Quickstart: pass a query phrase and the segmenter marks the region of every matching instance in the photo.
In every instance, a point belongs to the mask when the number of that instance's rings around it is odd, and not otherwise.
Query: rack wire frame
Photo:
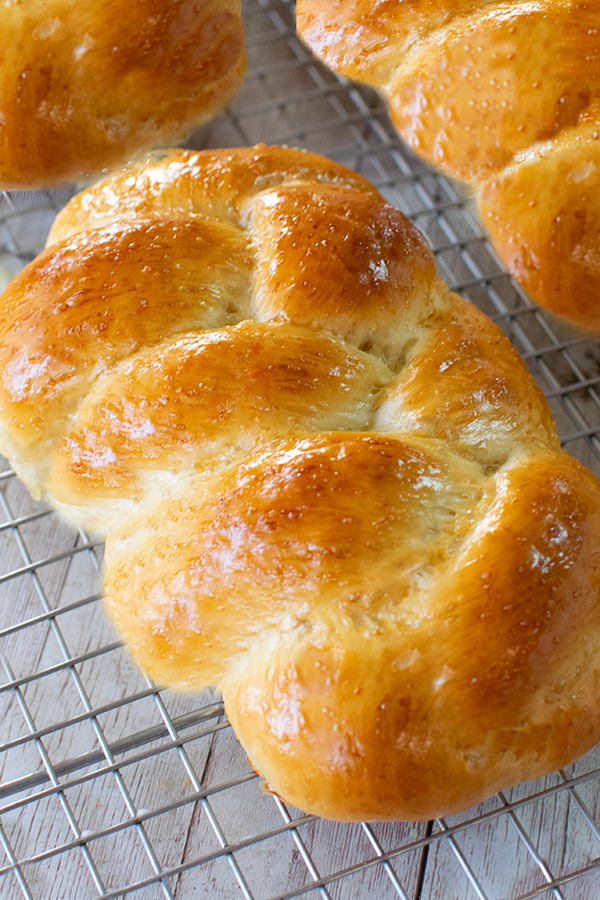
[[[5,463],[0,469],[0,722],[0,895],[7,900],[110,900],[125,897],[183,900],[200,897],[263,900],[372,898],[376,900],[596,900],[600,894],[600,753],[597,749],[575,764],[540,781],[517,786],[458,816],[427,823],[333,824],[304,815],[264,791],[226,722],[220,698],[212,693],[182,697],[160,691],[133,666],[103,615],[98,587],[103,547],[63,524],[43,505],[33,502]],[[569,327],[533,305],[497,262],[467,195],[414,158],[394,133],[381,100],[371,90],[347,83],[321,67],[295,37],[293,0],[244,0],[249,67],[242,92],[225,114],[190,137],[190,147],[240,146],[259,142],[287,144],[320,152],[359,171],[418,225],[433,246],[441,276],[493,318],[512,340],[546,394],[566,449],[600,475],[600,341]],[[0,281],[7,280],[41,249],[52,220],[74,189],[0,194]]]

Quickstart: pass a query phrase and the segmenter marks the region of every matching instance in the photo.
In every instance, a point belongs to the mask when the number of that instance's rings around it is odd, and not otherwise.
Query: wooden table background
[[[131,664],[105,619],[98,594],[102,549],[30,499],[6,464],[0,461],[0,897],[4,900],[93,900],[126,897],[183,900],[202,898],[361,900],[597,900],[600,896],[600,755],[596,750],[564,772],[512,789],[459,816],[437,822],[338,825],[304,816],[264,792],[224,718],[219,698],[208,694],[183,697],[157,691]],[[412,157],[391,129],[385,109],[371,91],[341,82],[315,62],[294,36],[293,3],[286,0],[244,0],[250,68],[242,91],[229,111],[189,140],[191,147],[235,146],[259,142],[287,144],[321,152],[360,171],[417,223],[433,245],[441,276],[499,322],[525,358],[548,397],[567,449],[600,474],[599,341],[564,327],[534,307],[500,268],[464,196]],[[0,286],[41,249],[53,216],[73,191],[0,194]]]

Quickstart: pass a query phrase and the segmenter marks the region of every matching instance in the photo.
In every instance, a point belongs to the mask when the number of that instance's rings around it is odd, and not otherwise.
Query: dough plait
[[[0,5],[0,188],[11,189],[53,186],[114,168],[146,151],[181,141],[190,130],[217,113],[238,90],[245,67],[244,39],[239,0],[4,0]]]
[[[600,13],[599,0],[434,0],[297,0],[297,22],[300,35],[323,61],[340,74],[375,86],[387,100],[395,127],[415,152],[442,171],[470,185],[477,197],[481,217],[504,264],[537,302],[583,327],[600,329]]]
[[[591,473],[561,450],[548,407],[519,356],[496,326],[438,279],[431,251],[414,226],[357,174],[311,153],[262,147],[228,151],[170,152],[104,180],[74,198],[58,216],[47,249],[12,282],[0,302],[0,442],[33,494],[45,497],[73,522],[107,536],[104,582],[107,610],[138,662],[159,684],[184,691],[219,684],[230,720],[252,763],[273,791],[304,810],[335,819],[422,819],[458,811],[517,781],[542,775],[577,758],[600,738],[600,486]]]

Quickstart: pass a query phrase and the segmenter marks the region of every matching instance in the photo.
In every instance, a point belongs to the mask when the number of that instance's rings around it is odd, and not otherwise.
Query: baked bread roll
[[[216,683],[222,688],[228,715],[253,764],[274,791],[305,811],[336,819],[422,819],[458,811],[517,781],[542,775],[577,758],[600,739],[600,486],[592,474],[561,450],[548,407],[519,356],[496,326],[438,279],[431,251],[413,225],[358,175],[315,155],[276,147],[194,153],[175,150],[100,182],[72,200],[56,220],[48,248],[9,285],[0,302],[0,445],[32,492],[51,501],[72,521],[106,536],[105,590],[107,610],[138,662],[159,684],[185,691]]]
[[[146,150],[178,142],[190,130],[218,112],[239,87],[245,65],[240,0],[25,0],[6,0],[0,7],[0,188],[46,187],[114,168]]]
[[[477,196],[481,217],[504,264],[536,301],[581,326],[600,329],[600,55],[600,4],[595,0],[513,0],[509,2],[479,0],[297,0],[298,32],[317,55],[337,72],[372,85],[387,98],[395,126],[414,151],[446,173],[469,184]]]

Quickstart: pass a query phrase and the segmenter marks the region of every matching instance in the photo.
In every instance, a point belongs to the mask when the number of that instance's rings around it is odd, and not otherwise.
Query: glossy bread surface
[[[245,66],[240,0],[38,0],[7,0],[0,5],[0,189],[50,186],[117,167],[140,153],[182,139],[189,130],[218,112],[238,89]]]
[[[263,146],[244,150],[166,153],[105,179],[76,197],[57,218],[47,249],[23,271],[0,299],[0,446],[33,492],[46,498],[74,523],[106,536],[105,594],[108,612],[140,665],[159,683],[183,691],[218,683],[237,735],[272,790],[306,811],[337,819],[421,819],[458,811],[517,781],[542,775],[577,758],[600,738],[600,484],[561,449],[548,407],[521,359],[499,329],[437,278],[432,252],[416,229],[359,175],[312,154]]]
[[[535,300],[584,327],[600,329],[600,192],[596,188],[600,170],[600,4],[595,0],[517,0],[513,3],[490,0],[438,0],[434,1],[298,0],[297,11],[298,30],[306,42],[334,70],[376,86],[389,101],[391,116],[401,135],[419,155],[453,177],[464,180],[478,194],[481,214],[504,263]]]

